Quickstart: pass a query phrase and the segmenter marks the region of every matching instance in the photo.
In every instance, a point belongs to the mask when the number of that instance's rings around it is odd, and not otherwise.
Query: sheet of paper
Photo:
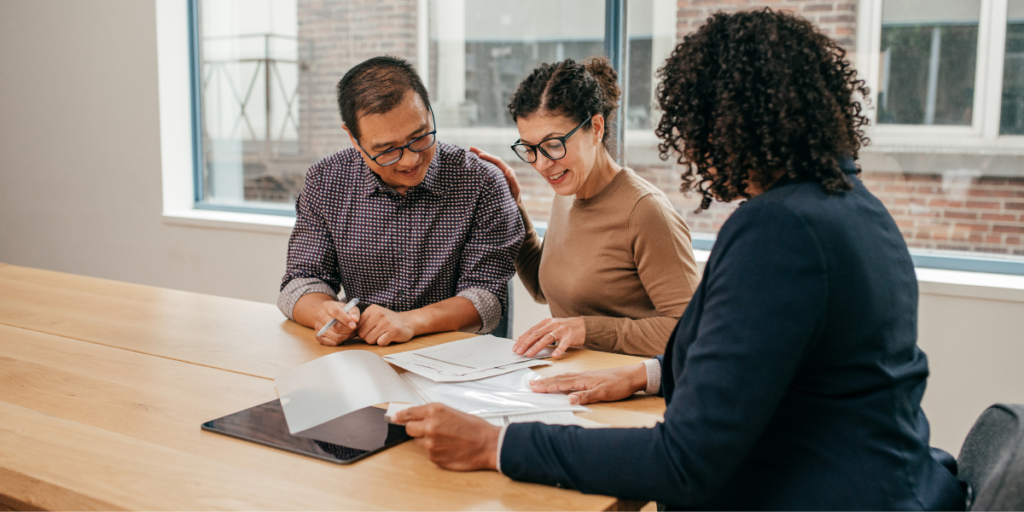
[[[400,411],[416,406],[416,404],[398,403],[389,403],[388,407],[385,414],[385,418],[390,422],[394,422],[393,419],[396,414]]]
[[[585,428],[610,428],[612,425],[597,422],[586,418],[576,417],[577,421],[579,425]]]
[[[456,383],[439,383],[412,372],[401,374],[403,378],[424,397],[429,401],[442,403],[461,411],[483,417],[504,415],[560,411],[589,411],[583,406],[570,404],[567,395],[560,393],[535,393],[529,386],[529,381],[541,378],[539,374],[528,369],[523,369],[511,373],[479,380]]]
[[[447,383],[464,382],[477,380],[496,376],[527,368],[551,365],[551,361],[533,360],[529,360],[500,367],[482,370],[462,375],[450,375],[434,368],[428,367],[413,363],[392,360],[391,363],[404,369],[417,374],[428,378],[436,382]]]
[[[511,350],[516,341],[487,335],[451,342],[431,347],[385,356],[385,360],[405,369],[428,377],[438,382],[450,382],[474,380],[508,372],[513,369],[540,364],[537,360],[550,356],[552,349],[546,349],[533,358],[518,355]],[[503,368],[503,371],[490,371]],[[510,365],[524,365],[514,367]]]
[[[558,411],[556,412],[545,412],[528,414],[499,416],[486,418],[488,422],[498,426],[504,426],[512,423],[539,422],[552,425],[579,425],[578,419],[574,413],[565,411]]]
[[[316,359],[286,372],[274,379],[290,433],[302,437],[303,432],[363,408],[378,404],[393,402],[425,403],[421,397],[401,378],[393,368],[372,352],[361,350],[346,350]]]

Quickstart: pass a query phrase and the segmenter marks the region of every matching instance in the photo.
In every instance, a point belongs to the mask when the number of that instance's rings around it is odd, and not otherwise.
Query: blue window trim
[[[191,94],[194,200],[194,209],[295,217],[294,205],[278,208],[224,205],[206,202],[203,187],[204,179],[202,135],[200,41],[199,34],[199,0],[187,0],[189,27],[189,38]],[[1019,261],[972,255],[948,255],[910,251],[915,267],[1014,275],[1024,275],[1024,261]],[[606,0],[605,49],[616,68],[627,66],[621,47],[625,25],[625,2],[621,0]],[[712,235],[694,234],[692,242],[693,249],[711,251],[716,237]],[[544,236],[545,227],[538,227],[539,235]],[[619,72],[620,80],[626,73]],[[625,130],[619,130],[621,138]]]
[[[915,268],[924,268],[1015,275],[1024,275],[1024,260],[1016,261],[1007,259],[970,255],[951,255],[910,251]],[[698,250],[711,251],[716,239],[715,235],[700,233],[692,233],[692,248]],[[543,237],[547,226],[541,225],[536,227],[539,235]]]
[[[190,93],[192,117],[192,132],[191,137],[192,145],[194,205],[195,209],[219,209],[217,208],[208,208],[209,204],[205,203],[204,186],[203,148],[202,144],[201,77],[201,64],[199,30],[199,12],[198,0],[187,0],[190,73]]]

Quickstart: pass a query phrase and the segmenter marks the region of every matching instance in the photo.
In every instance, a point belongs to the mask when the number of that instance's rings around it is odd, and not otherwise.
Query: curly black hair
[[[714,198],[727,202],[739,197],[749,198],[746,189],[748,180],[754,180],[767,190],[774,174],[781,170],[794,179],[818,181],[829,195],[851,189],[853,185],[840,169],[836,160],[848,155],[856,159],[860,148],[870,142],[861,128],[869,123],[855,94],[867,101],[868,89],[847,60],[845,50],[803,18],[766,9],[728,14],[716,13],[694,33],[686,36],[656,75],[661,79],[655,94],[663,115],[656,129],[661,159],[677,154],[678,163],[687,166],[682,176],[682,191],[699,191],[703,196],[699,210],[707,209]]]
[[[543,111],[565,116],[580,124],[599,113],[605,118],[605,128],[601,141],[612,157],[616,154],[614,121],[621,91],[617,83],[618,75],[606,57],[597,56],[580,63],[570,59],[555,63],[542,63],[521,82],[511,99],[508,108],[513,120],[531,115],[536,112]]]

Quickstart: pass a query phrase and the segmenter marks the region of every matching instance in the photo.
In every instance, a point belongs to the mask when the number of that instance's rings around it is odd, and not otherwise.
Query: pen
[[[344,305],[342,312],[346,314],[352,310],[361,300],[357,298],[354,298]],[[317,334],[317,337],[323,336],[331,327],[337,323],[337,319],[333,318],[327,323],[323,326]]]

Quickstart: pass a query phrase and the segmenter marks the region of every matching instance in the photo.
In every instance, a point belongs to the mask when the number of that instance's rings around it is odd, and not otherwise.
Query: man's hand
[[[342,311],[346,303],[331,300],[322,302],[316,312],[314,328],[316,333],[333,318],[338,320],[323,336],[315,338],[323,345],[330,346],[337,346],[354,336],[360,319],[360,312],[357,307],[346,313]]]
[[[549,378],[535,380],[530,382],[533,392],[546,393],[569,392],[569,403],[582,405],[590,403],[622,400],[647,387],[647,376],[646,367],[642,364],[607,369],[587,371],[582,373],[568,373]]]
[[[484,469],[497,469],[497,446],[500,429],[484,420],[461,412],[439,403],[432,403],[427,405],[406,409],[398,412],[393,419],[395,423],[405,424],[407,434],[416,438],[415,443],[425,449],[430,460],[443,468],[460,471],[466,471]]]
[[[413,324],[407,316],[410,313],[399,313],[377,305],[371,305],[363,313],[358,325],[358,334],[366,343],[385,346],[393,342],[407,342],[416,334]]]
[[[586,330],[584,320],[580,317],[572,318],[555,318],[543,320],[520,336],[513,347],[513,351],[520,355],[532,357],[553,343],[558,344],[552,354],[552,358],[558,358],[570,347],[578,347],[583,346],[586,338]]]

